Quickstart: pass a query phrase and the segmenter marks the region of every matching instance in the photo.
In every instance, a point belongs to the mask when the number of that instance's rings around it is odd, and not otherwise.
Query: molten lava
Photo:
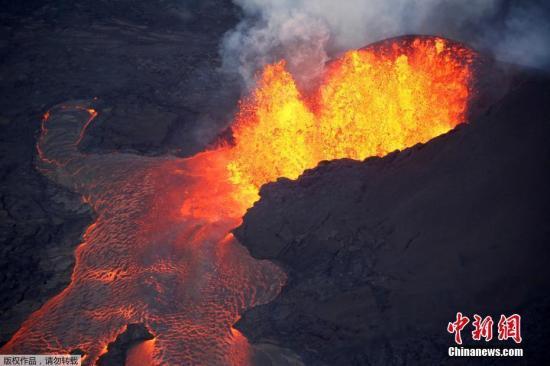
[[[250,97],[242,102],[233,127],[235,143],[229,168],[232,182],[241,187],[242,199],[254,201],[259,187],[280,177],[296,178],[306,169],[314,167],[321,161],[343,158],[364,159],[370,156],[382,156],[392,151],[425,142],[448,131],[464,120],[469,96],[473,52],[459,44],[435,37],[417,37],[386,41],[361,50],[350,51],[328,65],[328,69],[317,91],[308,96],[300,93],[290,73],[286,71],[284,61],[266,67],[260,77],[257,88]]]
[[[240,365],[249,363],[251,351],[246,338],[231,327],[247,308],[273,300],[285,281],[285,274],[272,263],[253,259],[229,232],[238,225],[244,212],[257,199],[259,186],[280,177],[294,178],[323,160],[343,158],[363,159],[426,141],[453,128],[464,120],[470,91],[472,52],[456,43],[434,37],[416,37],[386,41],[361,50],[351,51],[329,64],[317,90],[307,94],[301,92],[282,61],[265,67],[252,95],[241,102],[233,129],[235,144],[226,144],[186,159],[171,157],[145,157],[124,153],[88,155],[77,150],[89,124],[97,115],[96,111],[76,103],[57,108],[45,115],[37,145],[40,169],[52,179],[77,192],[93,207],[98,218],[86,231],[75,253],[76,261],[70,285],[31,315],[0,352],[7,353],[68,353],[77,349],[85,351],[84,365],[93,365],[129,323],[144,323],[156,339],[138,346],[129,354],[129,361],[137,364]]]

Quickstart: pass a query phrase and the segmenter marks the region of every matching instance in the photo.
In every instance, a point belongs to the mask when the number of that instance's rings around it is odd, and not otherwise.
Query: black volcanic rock
[[[132,347],[143,341],[155,338],[143,324],[138,323],[136,324],[129,324],[124,332],[117,336],[114,342],[109,343],[107,352],[98,359],[97,364],[99,366],[120,366],[125,364],[127,353]]]
[[[200,151],[227,123],[241,91],[235,76],[219,72],[220,65],[219,43],[224,33],[235,26],[238,20],[236,6],[229,0],[217,1],[209,0],[197,1],[160,0],[144,1],[123,0],[119,1],[45,0],[6,4],[0,10],[0,32],[3,36],[0,42],[0,95],[0,117],[12,119],[27,111],[43,114],[49,107],[68,100],[98,97],[111,112],[104,114],[98,122],[91,125],[82,147],[90,151],[131,151],[147,154],[174,152],[185,155]]]
[[[310,365],[396,365],[409,364],[430,365],[448,363],[447,348],[452,345],[452,336],[446,332],[447,323],[454,320],[456,313],[490,315],[497,319],[502,314],[522,314],[525,357],[512,364],[548,364],[550,357],[547,345],[550,338],[547,318],[550,308],[550,216],[548,212],[550,205],[550,80],[545,76],[529,72],[522,82],[477,119],[429,142],[382,158],[370,158],[363,162],[345,160],[323,163],[293,181],[284,178],[261,189],[261,199],[246,215],[235,234],[256,258],[273,260],[283,266],[289,274],[288,282],[276,300],[248,311],[236,325],[252,342],[271,341],[294,350]],[[488,344],[476,343],[478,347],[514,347],[514,343],[495,340]],[[491,365],[501,360],[486,358],[476,360]],[[462,359],[455,362],[470,363],[476,359]],[[462,336],[471,340],[468,327]]]
[[[89,206],[82,201],[80,196],[50,181],[35,170],[34,161],[36,152],[34,144],[34,131],[39,125],[40,116],[29,113],[10,119],[4,124],[0,125],[0,345],[4,344],[30,314],[68,285],[74,264],[74,249],[79,244],[83,228],[92,221],[92,214]]]

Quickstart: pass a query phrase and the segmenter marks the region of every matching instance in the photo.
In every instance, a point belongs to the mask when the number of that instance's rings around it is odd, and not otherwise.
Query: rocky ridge
[[[317,168],[307,171],[295,181],[282,179],[261,188],[261,199],[249,210],[235,235],[255,258],[273,260],[287,270],[289,280],[276,301],[249,310],[236,325],[252,342],[272,342],[296,351],[307,364],[346,365],[448,364],[447,348],[452,345],[452,336],[446,332],[447,323],[455,318],[456,313],[493,315],[518,313],[524,316],[524,364],[542,364],[550,359],[544,345],[549,339],[546,315],[550,308],[549,291],[550,227],[548,218],[550,174],[548,168],[550,161],[550,82],[547,75],[525,70],[523,77],[504,97],[475,120],[429,142],[380,158],[369,158],[363,162],[344,160],[320,163]],[[514,343],[494,341],[485,347],[514,347]],[[485,365],[499,360],[483,359]],[[475,359],[457,362],[475,363]]]

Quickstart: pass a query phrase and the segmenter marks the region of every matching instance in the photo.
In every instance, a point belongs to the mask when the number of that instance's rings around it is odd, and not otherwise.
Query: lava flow
[[[241,222],[242,214],[257,200],[259,186],[281,177],[296,178],[306,169],[315,167],[319,161],[342,158],[362,159],[425,142],[464,121],[470,90],[473,52],[456,43],[436,37],[417,37],[392,40],[347,53],[327,66],[327,71],[317,90],[306,95],[301,93],[282,61],[264,69],[251,96],[242,101],[233,126],[234,144],[220,142],[216,148],[186,159],[171,157],[152,158],[123,153],[88,155],[78,152],[78,146],[89,123],[97,114],[82,103],[69,104],[50,111],[38,142],[39,166],[50,178],[78,192],[94,208],[97,219],[86,231],[75,253],[76,261],[70,285],[27,319],[20,329],[2,349],[2,353],[68,353],[78,349],[85,352],[84,364],[93,365],[129,323],[143,322],[155,337],[140,350],[152,364],[227,364],[240,365],[250,363],[251,348],[246,339],[231,327],[245,309],[274,299],[286,279],[284,273],[272,263],[253,259],[229,232]]]

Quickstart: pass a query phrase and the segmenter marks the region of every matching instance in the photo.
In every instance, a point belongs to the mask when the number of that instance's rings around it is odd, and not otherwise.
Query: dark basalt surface
[[[446,349],[453,344],[453,337],[446,330],[447,323],[454,320],[456,313],[490,315],[497,319],[502,314],[520,313],[523,317],[524,359],[507,360],[512,364],[548,364],[550,354],[546,346],[550,340],[547,315],[550,311],[550,224],[548,211],[550,202],[550,82],[547,76],[528,71],[505,96],[475,120],[429,142],[382,158],[370,158],[363,162],[343,160],[320,164],[316,169],[307,171],[295,181],[281,179],[262,188],[261,198],[247,214],[235,234],[256,258],[274,260],[287,270],[290,279],[276,301],[249,310],[236,325],[252,342],[271,342],[293,349],[310,365],[379,365],[471,363],[501,364],[503,359],[449,359]],[[477,347],[514,347],[513,341],[476,342]],[[462,333],[465,339],[471,340],[470,327]]]
[[[74,264],[74,248],[78,244],[82,229],[92,221],[91,209],[81,201],[80,196],[50,182],[34,169],[33,162],[34,150],[32,129],[27,125],[15,125],[0,134],[1,157],[0,162],[0,345],[6,342],[30,313],[36,310],[46,301],[58,293],[68,285]]]
[[[107,352],[98,359],[97,364],[99,366],[117,366],[124,365],[126,361],[128,351],[134,346],[143,341],[154,339],[154,335],[150,333],[148,329],[142,324],[129,324],[124,332],[119,335],[115,340],[108,345]]]
[[[10,121],[14,115],[29,110],[42,113],[50,106],[69,100],[98,97],[105,102],[104,120],[91,126],[83,148],[94,151],[129,150],[149,154],[173,152],[185,155],[200,151],[229,119],[229,113],[236,104],[239,90],[236,80],[231,76],[217,72],[220,66],[219,43],[224,33],[238,22],[238,13],[230,0],[218,1],[189,1],[165,0],[143,1],[28,1],[0,8],[0,59],[2,63],[0,70],[1,116]]]
[[[52,106],[69,100],[97,98],[96,103],[101,112],[88,129],[88,134],[80,146],[84,151],[103,152],[117,150],[153,155],[169,152],[180,155],[188,155],[201,150],[227,123],[240,91],[233,76],[220,74],[219,43],[222,35],[236,24],[239,15],[231,1],[130,1],[72,1],[30,0],[5,4],[0,9],[0,171],[0,345],[4,344],[28,316],[46,301],[64,289],[69,282],[74,262],[73,252],[85,227],[93,220],[92,214],[76,195],[44,178],[35,168],[35,145],[42,115]]]

